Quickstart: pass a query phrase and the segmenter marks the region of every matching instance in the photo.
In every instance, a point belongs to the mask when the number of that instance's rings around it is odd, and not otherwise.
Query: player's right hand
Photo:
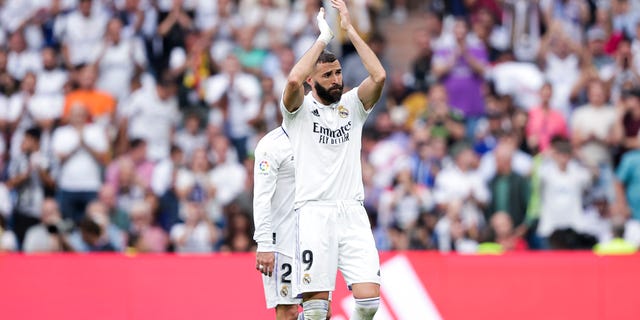
[[[346,4],[344,0],[331,0],[331,6],[336,9],[338,10],[340,17],[340,25],[343,30],[347,30],[351,25],[351,21],[349,12]]]
[[[321,7],[317,16],[317,22],[320,33],[318,40],[321,41],[327,45],[332,40],[334,36],[333,32],[329,26],[325,19],[325,12],[323,7]]]
[[[274,252],[257,252],[256,257],[256,270],[267,276],[271,277],[274,270],[274,266],[275,256]]]

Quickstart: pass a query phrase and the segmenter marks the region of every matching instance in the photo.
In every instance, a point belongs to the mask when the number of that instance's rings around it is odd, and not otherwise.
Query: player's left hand
[[[275,256],[274,252],[257,252],[256,259],[256,270],[267,276],[271,277],[273,273],[274,267]]]
[[[337,9],[340,15],[340,25],[342,29],[346,30],[351,26],[351,22],[349,12],[346,3],[342,0],[331,0],[331,6],[336,9]]]

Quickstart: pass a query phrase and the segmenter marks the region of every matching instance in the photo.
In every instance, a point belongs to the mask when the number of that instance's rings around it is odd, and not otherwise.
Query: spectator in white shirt
[[[98,78],[96,83],[96,87],[101,90],[108,92],[120,102],[124,100],[131,92],[130,87],[131,78],[136,70],[142,70],[146,65],[146,59],[144,49],[141,42],[134,38],[123,38],[122,33],[123,22],[118,18],[111,18],[108,22],[102,45],[94,47],[96,60],[92,62],[98,67]]]
[[[202,204],[208,204],[213,198],[217,192],[210,180],[209,175],[211,168],[211,164],[207,156],[206,150],[204,148],[195,150],[188,166],[177,171],[175,179],[175,190],[182,205],[188,202],[194,202]]]
[[[7,107],[5,117],[10,133],[12,133],[10,143],[10,156],[15,157],[19,155],[21,142],[24,134],[24,131],[34,125],[34,117],[31,106],[30,108],[31,101],[34,97],[35,91],[36,78],[34,74],[29,71],[22,80],[20,84],[20,90],[9,97],[7,101]]]
[[[207,147],[207,137],[201,127],[201,121],[197,114],[193,113],[187,115],[184,123],[184,127],[176,132],[174,140],[175,144],[183,150],[186,160],[189,161],[194,150]]]
[[[23,34],[21,30],[18,30],[9,36],[9,47],[7,67],[10,74],[17,80],[21,81],[27,72],[38,72],[42,67],[42,61],[41,56],[38,51],[28,49]]]
[[[178,103],[175,95],[177,88],[175,80],[167,74],[160,78],[155,86],[143,88],[134,92],[129,100],[123,107],[122,113],[126,120],[124,123],[129,139],[139,138],[145,140],[148,145],[148,151],[147,158],[152,161],[159,161],[168,157],[171,143],[175,129],[180,122],[181,118],[178,108]]]
[[[219,237],[219,232],[214,224],[208,218],[202,205],[203,204],[189,203],[183,209],[184,222],[176,224],[171,228],[170,238],[176,252],[181,253],[208,253],[212,252]]]
[[[247,143],[250,136],[253,132],[252,128],[249,122],[256,117],[260,109],[260,97],[261,89],[260,84],[255,76],[242,72],[240,67],[240,63],[237,57],[231,54],[229,54],[222,65],[222,72],[208,79],[207,88],[206,101],[212,108],[210,115],[210,123],[216,124],[215,118],[221,114],[225,125],[227,135],[238,153],[238,158],[241,162],[246,158],[248,151]]]
[[[93,10],[93,0],[79,0],[77,9],[65,16],[60,16],[56,22],[55,32],[61,40],[62,44],[62,52],[66,66],[69,68],[83,64],[90,63],[94,60],[94,48],[99,45],[104,34],[107,22],[107,16],[98,10]]]
[[[45,47],[41,52],[43,68],[36,74],[36,84],[35,91],[36,95],[46,100],[46,107],[48,118],[59,119],[62,114],[64,103],[64,88],[68,80],[68,74],[66,71],[59,67],[58,58],[58,52],[53,47]]]
[[[442,212],[446,212],[447,206],[454,201],[461,202],[460,217],[465,227],[470,228],[472,225],[478,228],[482,228],[484,224],[482,209],[487,203],[490,195],[486,184],[475,168],[475,164],[477,161],[477,156],[467,143],[459,142],[451,148],[451,155],[454,160],[454,164],[443,169],[436,178],[434,189],[434,198],[439,208]]]
[[[285,29],[288,34],[288,37],[292,38],[292,42],[291,46],[295,53],[296,58],[301,57],[311,45],[315,42],[318,32],[317,24],[315,22],[316,16],[321,4],[321,2],[313,0],[306,0],[294,2],[292,10],[286,22],[286,27]]]
[[[571,145],[565,138],[556,138],[552,143],[551,159],[543,164],[539,172],[541,201],[540,218],[537,233],[540,237],[547,238],[556,230],[570,228],[578,231],[583,219],[583,193],[591,184],[592,177],[591,173],[574,159]]]
[[[268,49],[272,41],[276,41],[281,40],[273,38],[284,34],[284,26],[283,22],[288,20],[288,8],[285,1],[267,0],[260,0],[256,1],[243,1],[247,4],[241,9],[240,14],[243,19],[251,29],[251,32],[255,34],[254,42],[259,49]],[[288,40],[286,38],[282,40]]]
[[[412,180],[411,172],[409,168],[405,168],[398,170],[395,176],[393,186],[384,191],[380,196],[378,216],[378,226],[387,228],[394,224],[406,231],[415,225],[421,213],[431,210],[434,204],[431,192],[425,185],[419,184]]]
[[[109,149],[107,136],[103,127],[96,124],[88,123],[89,115],[86,107],[81,105],[75,105],[71,107],[68,125],[57,128],[53,133],[52,146],[53,151],[60,162],[60,170],[57,181],[57,199],[64,217],[71,218],[76,222],[80,221],[84,214],[86,205],[95,198],[102,183],[102,171],[108,160],[108,153]]]
[[[573,113],[570,119],[571,133],[571,142],[576,148],[576,155],[586,166],[599,169],[598,180],[593,191],[604,192],[610,201],[614,199],[613,180],[613,148],[617,147],[622,140],[624,134],[620,125],[616,125],[620,115],[621,109],[615,108],[608,103],[605,84],[597,79],[588,83],[588,104],[578,107]]]
[[[210,171],[209,180],[211,184],[215,189],[214,208],[222,209],[230,203],[245,190],[245,185],[247,174],[245,167],[240,163],[234,159],[229,157],[231,147],[228,139],[223,135],[217,135],[212,138],[210,147],[212,150],[215,163],[214,168]]]
[[[521,176],[530,176],[533,161],[531,155],[528,154],[517,148],[518,146],[518,139],[513,132],[501,132],[496,146],[493,150],[486,153],[481,157],[478,170],[484,181],[488,182],[495,177],[497,169],[495,152],[499,147],[500,145],[514,151],[512,156],[511,165],[514,171]]]
[[[59,207],[55,199],[48,198],[43,201],[40,223],[31,227],[27,232],[22,248],[25,253],[49,253],[54,252],[73,251],[67,240],[68,232],[68,227],[63,221]]]

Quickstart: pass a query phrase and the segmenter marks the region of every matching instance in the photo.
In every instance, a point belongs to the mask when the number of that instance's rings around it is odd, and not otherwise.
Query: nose
[[[340,84],[341,82],[341,76],[339,74],[335,74],[332,79],[332,84]]]

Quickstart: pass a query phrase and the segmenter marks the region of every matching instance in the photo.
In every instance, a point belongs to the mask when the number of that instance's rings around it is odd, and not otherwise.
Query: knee
[[[277,314],[277,320],[297,320],[298,318],[298,305],[279,305],[276,310]]]
[[[352,283],[352,289],[353,295],[355,299],[361,299],[379,297],[380,295],[380,288],[379,284],[373,283]]]

